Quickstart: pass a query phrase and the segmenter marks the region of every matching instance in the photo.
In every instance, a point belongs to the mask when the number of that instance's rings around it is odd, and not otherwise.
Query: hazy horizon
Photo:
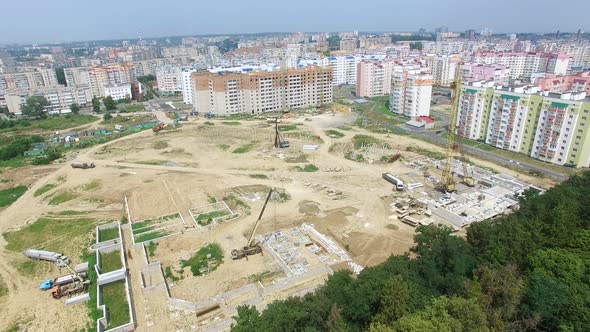
[[[164,4],[143,2],[135,0],[122,1],[105,0],[99,5],[69,0],[59,1],[59,7],[52,2],[36,3],[30,0],[8,2],[2,8],[7,15],[0,21],[1,43],[8,44],[50,43],[80,41],[136,39],[141,35],[145,38],[158,38],[170,36],[240,34],[275,32],[328,32],[357,30],[367,32],[390,31],[409,32],[424,28],[431,31],[440,26],[447,26],[450,31],[480,30],[487,27],[495,33],[525,33],[574,32],[581,29],[586,31],[590,29],[590,22],[584,17],[590,8],[590,0],[568,0],[558,6],[551,0],[522,0],[515,2],[508,0],[496,0],[492,4],[461,0],[424,0],[418,3],[397,4],[393,1],[379,0],[361,3],[344,0],[337,3],[301,0],[294,6],[287,6],[276,1],[262,0],[249,4],[234,0],[227,1],[220,10],[217,3],[199,3],[176,1]]]

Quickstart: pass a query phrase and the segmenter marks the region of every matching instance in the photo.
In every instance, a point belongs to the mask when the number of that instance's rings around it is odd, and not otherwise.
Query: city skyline
[[[166,4],[166,8],[161,8],[161,4],[130,1],[123,3],[107,0],[98,8],[89,4],[65,0],[58,6],[48,3],[35,4],[36,9],[31,11],[29,2],[11,2],[4,5],[5,12],[15,13],[0,21],[0,30],[5,32],[0,43],[48,43],[93,40],[134,39],[140,35],[146,38],[173,36],[212,34],[239,34],[273,32],[364,31],[417,31],[422,27],[430,31],[439,26],[446,26],[453,31],[488,28],[497,33],[548,33],[558,31],[574,32],[579,29],[588,30],[588,26],[579,26],[580,22],[585,22],[584,14],[590,7],[590,3],[582,0],[569,0],[566,5],[558,7],[548,0],[511,2],[507,0],[496,1],[492,6],[498,10],[490,10],[489,4],[455,0],[443,3],[431,0],[427,0],[418,4],[406,4],[402,7],[390,2],[380,0],[358,6],[352,3],[335,8],[330,4],[303,0],[291,8],[284,8],[279,4],[265,0],[253,4],[231,1],[220,11],[215,3],[205,4],[178,2]],[[562,21],[541,19],[543,17],[568,17]],[[99,8],[112,8],[117,9],[103,12]],[[23,26],[25,13],[29,23]],[[507,13],[501,8],[512,8]],[[326,17],[325,12],[330,12],[332,16]],[[87,15],[94,10],[96,15]]]

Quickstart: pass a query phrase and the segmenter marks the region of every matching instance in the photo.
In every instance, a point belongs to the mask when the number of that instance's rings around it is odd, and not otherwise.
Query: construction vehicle
[[[73,162],[72,164],[71,162],[71,167],[74,168],[86,169],[91,168],[95,168],[95,164],[92,162]]]
[[[85,280],[83,276],[74,269],[66,262],[60,259],[62,265],[66,267],[72,274],[71,276],[67,276],[56,278],[53,283],[53,288],[51,288],[51,294],[53,298],[58,299],[64,296],[69,296],[85,291],[90,283],[90,280]]]
[[[58,266],[58,267],[62,267],[69,263],[69,258],[62,254],[48,251],[32,249],[26,249],[23,253],[25,256],[34,260],[43,260],[52,262]]]
[[[233,249],[231,252],[231,256],[233,260],[244,258],[248,256],[257,254],[262,252],[262,248],[260,243],[254,240],[254,236],[267,205],[272,194],[275,189],[271,188],[265,201],[261,211],[249,237],[247,245],[242,248],[238,249]]]
[[[275,134],[274,147],[277,148],[286,148],[290,146],[288,141],[284,140],[278,128],[278,124],[280,120],[277,118],[275,118]]]
[[[153,130],[151,131],[156,132],[160,131],[165,128],[165,125],[163,123],[159,123],[151,129]]]

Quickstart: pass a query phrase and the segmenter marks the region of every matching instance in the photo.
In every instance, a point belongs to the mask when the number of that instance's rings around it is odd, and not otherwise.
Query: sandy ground
[[[355,119],[349,114],[313,116],[311,121],[289,119],[283,123],[299,123],[297,131],[306,135],[290,135],[291,148],[278,151],[271,148],[274,128],[263,121],[243,121],[237,126],[223,125],[220,120],[213,120],[215,126],[205,125],[203,119],[185,123],[181,129],[156,133],[145,131],[90,149],[78,155],[77,160],[95,161],[97,168],[88,170],[73,169],[67,164],[19,171],[11,185],[17,182],[30,185],[30,189],[14,204],[0,212],[0,232],[7,232],[34,221],[45,213],[67,210],[89,211],[99,219],[120,219],[124,195],[129,197],[132,219],[137,220],[180,212],[188,226],[183,234],[162,242],[156,251],[156,258],[164,265],[174,266],[207,243],[215,241],[221,245],[226,259],[215,275],[197,278],[187,278],[172,287],[173,293],[190,300],[200,300],[245,284],[250,275],[279,269],[268,257],[257,257],[246,261],[230,261],[230,249],[244,245],[262,205],[261,200],[246,201],[252,211],[231,222],[200,229],[195,228],[188,210],[207,203],[211,196],[219,200],[229,194],[240,196],[248,193],[244,186],[259,185],[278,188],[291,195],[287,202],[269,203],[258,232],[262,234],[308,222],[349,250],[353,260],[365,266],[381,263],[390,255],[406,253],[413,244],[414,227],[387,219],[391,213],[381,198],[393,195],[392,188],[381,179],[382,172],[407,173],[416,171],[399,163],[360,163],[345,159],[340,151],[329,151],[330,146],[337,143],[348,144],[354,134],[362,133],[377,137],[393,146],[389,154],[398,150],[407,158],[418,156],[404,151],[406,146],[413,144],[435,151],[444,151],[427,143],[404,137],[370,133],[360,129],[344,132],[344,138],[331,138],[324,133],[324,129],[338,127]],[[19,276],[14,264],[23,260],[22,255],[2,249],[0,253],[0,275],[9,287],[9,295],[0,300],[0,331],[17,321],[30,321],[29,329],[33,331],[50,330],[61,331],[78,330],[87,323],[86,308],[82,306],[65,308],[61,302],[38,290],[38,285],[46,276],[34,278]],[[49,206],[47,195],[64,190],[76,192],[77,198],[57,206]],[[33,192],[47,183],[60,184],[57,188],[45,195],[34,197]],[[139,292],[137,264],[130,263],[133,293]],[[546,188],[549,184],[546,180],[520,175],[521,179]],[[296,171],[292,167],[316,164],[320,170],[312,173]],[[513,171],[479,160],[473,160],[479,164],[491,167],[503,173],[515,175]],[[324,140],[317,151],[302,151],[302,144],[318,144],[318,137]],[[98,188],[87,192],[80,188],[93,180],[99,183]],[[151,302],[150,313],[167,314],[166,310]],[[140,310],[135,310],[142,315],[145,302],[141,295],[134,294]],[[144,317],[138,317],[138,330],[147,330]],[[249,145],[247,153],[232,153],[236,148]],[[302,157],[308,161],[299,163],[289,162],[290,158]],[[252,174],[265,174],[267,179],[253,178]],[[140,251],[133,249],[134,261]],[[47,276],[54,276],[56,271],[48,271]],[[7,244],[0,237],[0,247]]]

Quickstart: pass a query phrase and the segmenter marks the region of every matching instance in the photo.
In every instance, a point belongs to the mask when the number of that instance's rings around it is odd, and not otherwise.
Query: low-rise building
[[[105,86],[104,89],[105,93],[105,97],[109,96],[115,101],[123,99],[131,99],[132,95],[131,84],[127,83],[128,84],[122,84]]]

